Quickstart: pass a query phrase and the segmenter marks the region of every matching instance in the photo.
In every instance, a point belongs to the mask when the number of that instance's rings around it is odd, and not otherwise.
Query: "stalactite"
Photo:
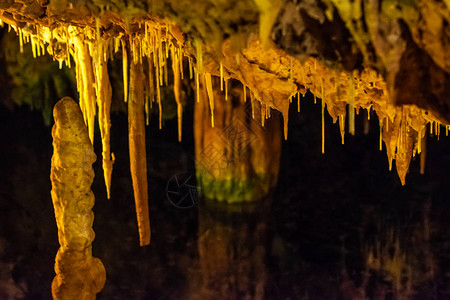
[[[214,98],[212,85],[212,81],[211,74],[209,73],[204,73],[205,81],[206,88],[209,101],[210,110],[211,114],[211,126],[214,127]]]
[[[404,106],[405,111],[400,116],[394,106],[390,104],[385,81],[374,70],[367,68],[360,72],[350,72],[350,76],[339,70],[332,71],[315,58],[308,58],[304,64],[271,45],[260,46],[265,42],[257,41],[258,48],[251,49],[256,45],[249,42],[248,49],[244,49],[239,53],[229,53],[222,49],[224,53],[212,53],[207,45],[203,45],[200,38],[196,38],[186,54],[189,64],[190,79],[194,77],[193,60],[195,64],[196,101],[200,101],[199,89],[199,80],[204,80],[209,101],[211,114],[211,123],[214,127],[214,102],[211,76],[220,76],[220,90],[225,89],[225,100],[228,101],[228,79],[237,79],[243,83],[244,101],[247,97],[247,87],[250,92],[253,119],[255,115],[254,99],[261,104],[260,115],[262,127],[266,118],[270,118],[270,109],[274,108],[282,112],[284,121],[284,134],[287,139],[288,125],[288,110],[284,104],[292,100],[292,95],[297,94],[297,110],[300,111],[300,91],[310,90],[314,95],[314,103],[317,95],[322,97],[322,153],[325,149],[325,107],[334,122],[339,121],[342,143],[344,143],[346,110],[344,105],[348,104],[348,132],[353,135],[355,131],[355,109],[367,109],[369,119],[371,109],[380,119],[380,139],[384,140],[390,168],[394,159],[402,184],[409,165],[408,158],[410,154],[421,153],[425,134],[424,127],[430,122],[430,132],[440,138],[441,124],[435,117],[421,109]],[[97,93],[97,101],[102,139],[105,181],[109,198],[112,161],[109,146],[109,126],[110,88],[107,77],[107,60],[122,47],[124,99],[128,103],[132,88],[129,71],[130,65],[142,65],[143,59],[147,56],[149,66],[148,83],[144,84],[147,99],[142,107],[147,113],[146,121],[148,125],[148,111],[154,100],[155,91],[159,110],[159,128],[162,128],[162,109],[161,86],[168,85],[168,63],[172,61],[173,78],[175,99],[177,103],[178,137],[181,141],[182,126],[181,80],[183,76],[183,47],[172,34],[173,24],[165,20],[148,20],[141,22],[126,17],[125,24],[125,32],[113,37],[108,35],[102,36],[100,16],[95,18],[95,28],[83,28],[73,25],[55,25],[51,30],[43,26],[35,26],[35,32],[25,30],[17,21],[9,27],[17,32],[21,50],[24,43],[30,42],[34,58],[45,54],[46,43],[50,44],[49,50],[60,63],[64,62],[70,67],[71,54],[76,62],[77,87],[80,94],[80,106],[89,129],[89,135],[92,142],[95,114],[95,101],[94,86]],[[65,54],[55,55],[53,48],[53,41],[61,42],[65,47]],[[412,123],[403,118],[415,118],[416,122]],[[348,78],[347,84],[341,84],[344,78]],[[448,124],[444,126],[448,136]],[[91,70],[94,62],[95,71]],[[329,93],[324,93],[325,87]]]
[[[164,61],[163,50],[162,48],[163,46],[160,35],[161,35],[160,31],[159,29],[159,34],[157,37],[157,45],[158,49],[157,56],[158,67],[157,69],[159,73],[159,85],[162,86],[163,86],[164,76]]]
[[[130,67],[130,98],[128,102],[128,116],[129,138],[130,160],[130,167],[133,185],[139,233],[140,245],[143,246],[150,244],[150,236],[151,238],[148,203],[147,167],[145,136],[144,101],[143,91],[144,87],[144,78],[142,65],[139,63],[132,63]]]
[[[225,101],[228,101],[228,80],[225,80]]]
[[[163,67],[164,65],[164,85],[167,86],[168,84],[168,61],[166,57],[164,60]],[[167,44],[168,43],[165,43],[166,47],[166,49],[168,49]]]
[[[73,39],[76,61],[78,66],[76,70],[79,72],[77,75],[79,83],[78,88],[80,95],[80,106],[82,110],[85,121],[88,127],[90,141],[93,142],[94,136],[94,126],[96,106],[95,101],[95,95],[93,83],[95,82],[92,66],[92,59],[89,51],[88,46],[85,42],[83,37],[79,35],[75,35]]]
[[[189,77],[192,81],[193,77],[193,68],[191,59],[189,56],[188,60],[189,66]]]
[[[155,67],[156,69],[156,73],[155,71],[156,77],[156,82],[157,96],[157,100],[159,112],[159,129],[162,129],[162,107],[160,81],[160,76],[159,69],[160,69],[158,65],[156,65]],[[153,53],[154,56],[158,54],[154,52]],[[160,60],[156,59],[157,62],[160,62],[158,61]]]
[[[197,71],[195,73],[196,92],[196,97],[197,103],[200,102],[200,96],[199,79],[199,75]]]
[[[344,111],[344,115],[340,115],[339,118],[339,123],[341,138],[341,143],[344,144],[345,140],[344,141],[345,137],[345,113]]]
[[[18,28],[19,36],[19,41],[20,53],[23,53],[23,38],[22,29],[20,28]]]
[[[324,85],[324,81],[322,78],[321,95],[321,105],[321,116],[322,134],[322,154],[326,153],[325,152],[325,106]]]
[[[66,64],[69,68],[71,67],[70,52],[70,38],[68,26],[66,26],[64,27],[65,39],[66,50],[65,52]],[[78,85],[78,82],[77,83]]]
[[[406,174],[409,168],[410,163],[413,151],[414,141],[415,137],[413,132],[408,125],[406,116],[409,112],[402,108],[401,111],[401,117],[400,126],[398,130],[397,152],[395,156],[397,172],[403,186],[406,182],[405,180]]]
[[[36,45],[33,37],[31,38],[32,50],[33,58],[36,58],[37,57],[36,52]]]
[[[124,102],[127,102],[128,100],[128,53],[125,40],[121,40],[122,48],[122,56],[123,76],[124,96]]]
[[[178,141],[181,142],[182,136],[182,120],[183,106],[181,100],[181,95],[180,90],[181,86],[181,77],[180,73],[179,62],[178,63],[179,58],[177,53],[174,53],[173,57],[171,58],[173,59],[172,64],[174,76],[174,94],[177,105],[177,111],[178,133]]]
[[[40,56],[41,56],[40,38],[39,27],[40,29],[39,25],[36,25],[36,36],[37,42],[36,40],[35,45],[38,58]]]
[[[197,38],[194,43],[195,43],[195,47],[197,56],[196,55],[197,63],[197,72],[202,73],[203,73],[203,61],[202,44]]]
[[[180,68],[179,70],[181,78],[182,81],[184,78],[183,61],[183,51],[181,47],[181,45],[178,49],[178,53],[179,59],[178,58]]]
[[[425,172],[426,159],[427,149],[427,142],[426,135],[419,141],[421,144],[420,162],[420,174],[422,174],[422,176]]]
[[[152,106],[152,105],[155,100],[155,89],[154,68],[152,58],[151,60],[150,55],[147,59],[148,65],[148,74],[149,94],[149,108],[147,108],[148,110],[153,107]],[[148,111],[146,118],[146,124],[149,125],[149,115],[150,113]]]
[[[223,65],[224,64],[220,63],[220,68],[219,66],[220,70],[220,88],[222,92],[223,90],[223,79],[224,81],[223,74]]]
[[[348,111],[349,117],[349,133],[352,135],[356,134],[355,133],[355,117],[354,88],[354,74],[352,73],[350,74],[349,83],[349,103],[348,107],[349,113]]]
[[[255,119],[255,107],[254,100],[255,102],[254,95],[251,91],[250,93],[251,107],[252,119]]]
[[[382,143],[383,127],[383,120],[381,119],[379,123],[379,150],[382,151]],[[419,151],[420,153],[420,150]]]
[[[283,120],[283,125],[284,139],[287,140],[288,136],[288,126],[289,114],[288,110],[284,112],[282,112]],[[269,113],[270,111],[270,106],[269,108]],[[266,109],[267,111],[267,107],[266,105]]]
[[[97,50],[96,58],[94,62],[95,69],[97,101],[99,124],[102,142],[102,153],[103,159],[102,161],[104,174],[104,178],[107,191],[107,198],[110,199],[111,189],[111,180],[113,165],[115,159],[114,154],[110,152],[110,130],[111,124],[110,117],[110,113],[112,94],[112,90],[108,74],[107,63],[104,59],[104,52],[106,52],[104,41],[98,38],[96,52]]]
[[[261,126],[264,127],[265,123],[266,116],[265,115],[265,109],[263,109],[263,104],[265,108],[265,106],[261,101],[260,104],[260,108],[261,116],[260,115],[261,122]]]

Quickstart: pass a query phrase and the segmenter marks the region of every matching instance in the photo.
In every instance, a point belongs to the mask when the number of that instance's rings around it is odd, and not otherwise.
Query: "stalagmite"
[[[106,275],[105,269],[100,259],[92,257],[92,243],[95,235],[92,227],[94,216],[92,210],[95,200],[94,195],[90,188],[94,177],[94,172],[92,166],[96,158],[79,106],[70,97],[65,97],[55,105],[54,112],[55,124],[52,131],[54,152],[52,159],[51,173],[52,189],[51,194],[53,202],[58,230],[58,235],[60,246],[55,261],[55,269],[56,275],[52,283],[52,294],[54,299],[95,299],[97,293],[101,291],[105,283]]]
[[[151,235],[150,226],[148,204],[147,166],[145,138],[144,98],[143,92],[144,84],[144,79],[142,65],[139,63],[132,63],[130,66],[130,98],[128,102],[128,117],[129,137],[130,165],[136,208],[137,219],[139,231],[140,245],[144,246],[149,244]]]

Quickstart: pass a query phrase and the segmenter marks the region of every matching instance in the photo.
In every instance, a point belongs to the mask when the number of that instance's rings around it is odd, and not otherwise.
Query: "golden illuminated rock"
[[[111,84],[110,84],[107,66],[107,59],[105,61],[103,49],[105,47],[103,39],[98,39],[94,64],[96,88],[99,124],[102,141],[102,149],[104,177],[105,183],[107,190],[107,197],[110,198],[111,190],[111,180],[113,165],[115,158],[114,154],[110,150],[110,130],[111,124],[110,119],[110,115],[112,92]]]
[[[58,235],[60,246],[55,261],[55,269],[56,275],[52,283],[52,293],[54,299],[95,299],[97,293],[101,291],[105,283],[106,275],[105,269],[100,259],[92,257],[92,245],[95,235],[92,228],[94,217],[92,210],[95,200],[94,195],[90,188],[94,177],[94,172],[92,166],[96,158],[80,108],[72,98],[65,97],[55,105],[54,114],[55,124],[52,130],[54,154],[52,158],[51,173],[52,189],[51,193],[58,230]]]
[[[128,100],[128,117],[129,139],[130,163],[130,167],[133,184],[137,218],[139,230],[140,246],[149,245],[151,237],[148,204],[147,164],[146,154],[145,135],[144,102],[143,89],[144,74],[141,64],[132,62],[130,70],[130,96]]]

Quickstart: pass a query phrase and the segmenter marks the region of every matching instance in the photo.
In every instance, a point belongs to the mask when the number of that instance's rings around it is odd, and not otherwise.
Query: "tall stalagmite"
[[[77,103],[69,97],[65,97],[56,104],[54,110],[55,124],[52,131],[54,152],[52,157],[51,172],[52,189],[51,194],[53,202],[58,229],[58,235],[60,246],[55,261],[55,269],[56,275],[52,283],[52,293],[54,299],[95,299],[97,293],[103,289],[106,277],[106,272],[101,260],[92,256],[92,245],[95,235],[92,228],[94,217],[92,210],[95,200],[94,195],[90,188],[94,178],[94,172],[92,166],[96,158],[81,111]]]

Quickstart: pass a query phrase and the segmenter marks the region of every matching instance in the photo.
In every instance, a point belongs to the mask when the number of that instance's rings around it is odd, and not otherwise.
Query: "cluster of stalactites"
[[[146,77],[143,84],[143,90],[144,100],[140,106],[130,108],[145,112],[147,126],[149,122],[150,109],[153,103],[157,102],[159,109],[159,123],[160,129],[162,121],[161,86],[168,84],[168,64],[172,62],[174,93],[178,108],[179,140],[181,140],[182,122],[181,79],[183,79],[183,51],[181,45],[170,32],[171,25],[167,22],[158,25],[153,22],[143,22],[138,24],[139,29],[137,33],[115,36],[103,35],[98,18],[95,29],[90,27],[62,26],[51,29],[37,25],[33,27],[21,27],[8,25],[18,33],[21,52],[25,43],[31,43],[33,57],[44,55],[47,51],[54,59],[59,61],[60,68],[64,65],[71,67],[71,56],[75,64],[77,88],[79,95],[79,102],[88,131],[92,143],[94,139],[95,118],[98,112],[98,118],[102,141],[104,176],[108,199],[110,196],[112,167],[115,159],[114,155],[110,150],[110,113],[112,90],[108,75],[107,62],[113,59],[115,53],[122,51],[124,92],[124,101],[128,102],[133,87],[129,86],[129,78],[138,78],[141,74],[133,74],[138,70],[146,70]],[[149,244],[148,209],[146,214],[138,214],[140,231],[145,231],[141,236],[141,245]],[[145,156],[145,150],[133,148],[129,155],[139,161],[143,159],[134,156]],[[147,182],[147,174],[137,173],[142,176],[132,181]],[[136,199],[136,203],[142,203],[148,200]],[[140,132],[145,135],[145,128],[139,128]],[[189,63],[191,78],[193,73],[192,67]],[[130,128],[130,138],[135,136]],[[135,191],[135,195],[142,195],[142,192]],[[142,207],[136,207],[137,211],[142,211]],[[142,68],[134,68],[138,63]],[[141,226],[148,230],[141,230]]]
[[[325,128],[324,113],[325,107],[335,123],[338,120],[343,144],[347,119],[348,133],[355,135],[355,114],[359,114],[360,109],[366,109],[369,121],[372,109],[377,115],[379,120],[380,139],[379,146],[381,152],[384,141],[390,170],[395,159],[397,172],[402,183],[404,185],[411,158],[418,154],[423,154],[421,158],[421,173],[424,173],[425,161],[425,137],[428,123],[431,134],[435,134],[439,139],[441,127],[445,125],[445,133],[447,137],[450,125],[441,124],[435,116],[430,112],[413,105],[395,106],[390,102],[387,86],[382,77],[373,70],[368,68],[360,72],[349,73],[331,70],[320,64],[317,60],[310,58],[304,63],[296,62],[294,68],[292,62],[289,70],[291,79],[302,84],[302,88],[294,98],[298,101],[298,111],[300,111],[300,93],[304,95],[307,90],[311,91],[314,95],[321,99],[322,113],[322,153],[325,153]]]
[[[77,78],[77,86],[80,96],[80,105],[88,128],[91,141],[94,137],[94,122],[98,107],[103,149],[103,164],[105,181],[109,198],[110,192],[112,167],[114,156],[109,149],[110,123],[111,87],[108,76],[107,63],[120,49],[122,53],[123,70],[124,101],[128,102],[130,72],[135,72],[136,68],[131,68],[130,64],[141,64],[146,76],[143,83],[144,99],[142,107],[146,114],[146,124],[149,124],[149,111],[153,103],[157,103],[159,111],[159,127],[162,127],[162,113],[161,86],[168,85],[169,63],[171,63],[175,99],[177,104],[178,128],[178,137],[181,141],[183,108],[180,90],[184,72],[183,61],[187,60],[189,64],[189,78],[195,81],[197,93],[196,98],[199,102],[199,81],[204,80],[208,97],[211,115],[211,126],[214,126],[214,101],[211,74],[220,75],[220,85],[225,94],[225,101],[228,97],[228,78],[242,79],[245,102],[247,98],[247,90],[253,108],[258,101],[261,106],[261,124],[270,116],[270,108],[280,108],[262,96],[265,92],[235,75],[235,70],[226,70],[222,62],[217,62],[218,70],[203,67],[203,51],[201,42],[194,42],[196,61],[195,68],[190,57],[184,58],[183,42],[176,38],[177,34],[172,34],[170,22],[143,21],[136,26],[140,29],[133,33],[111,36],[103,35],[98,18],[96,28],[69,26],[62,26],[51,29],[39,26],[22,28],[11,26],[18,33],[21,50],[24,43],[31,42],[34,57],[43,55],[46,51],[63,65],[71,66],[70,56],[74,58]],[[280,78],[287,78],[294,88],[290,93],[298,102],[298,111],[300,111],[300,94],[304,94],[308,90],[321,99],[322,113],[322,152],[325,153],[325,110],[330,114],[334,122],[339,121],[343,144],[347,119],[348,132],[353,135],[355,131],[355,116],[361,108],[368,110],[368,118],[372,109],[378,115],[380,126],[380,150],[385,141],[390,170],[395,159],[398,173],[403,184],[411,157],[422,152],[426,127],[429,122],[431,131],[439,135],[441,126],[432,114],[414,106],[395,107],[389,100],[388,90],[385,81],[374,70],[365,69],[361,72],[348,73],[329,69],[312,57],[303,63],[278,50],[274,52],[281,66],[275,66]],[[262,65],[269,61],[273,62],[273,53],[269,51],[267,55],[258,48],[255,55]],[[284,132],[287,139],[288,111],[282,111],[284,120]],[[236,54],[234,58],[238,67],[240,54]],[[247,57],[251,50],[245,50]],[[274,66],[264,66],[271,70]],[[448,135],[449,126],[445,127]]]

